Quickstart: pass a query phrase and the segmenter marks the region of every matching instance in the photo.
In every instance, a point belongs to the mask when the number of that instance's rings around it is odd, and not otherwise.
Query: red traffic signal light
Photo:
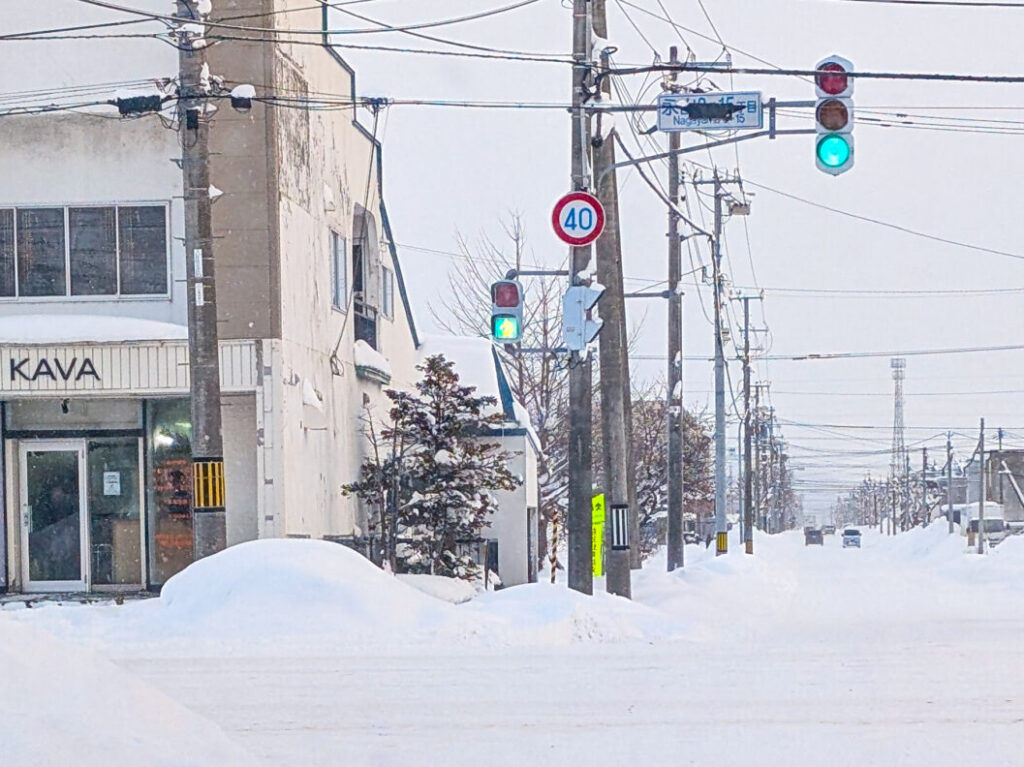
[[[491,288],[492,300],[493,305],[497,307],[507,308],[519,306],[522,301],[519,284],[513,281],[503,281],[492,284]]]
[[[817,87],[825,93],[833,96],[841,94],[848,88],[849,82],[847,71],[840,63],[833,61],[824,64],[817,70],[816,79]]]

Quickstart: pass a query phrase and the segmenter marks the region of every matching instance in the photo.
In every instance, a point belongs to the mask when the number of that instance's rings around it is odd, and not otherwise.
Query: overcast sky
[[[738,162],[754,206],[747,223],[737,217],[726,226],[726,269],[735,286],[765,288],[764,312],[754,311],[759,326],[768,321],[771,355],[928,349],[1021,343],[1021,293],[928,295],[830,295],[790,290],[945,291],[1024,288],[1024,260],[947,245],[828,212],[754,186],[753,182],[836,208],[950,239],[1024,255],[1017,177],[1022,169],[1017,135],[877,126],[859,122],[856,131],[856,167],[836,179],[814,169],[813,137],[795,136],[742,144]],[[426,305],[445,289],[446,271],[459,268],[459,260],[416,248],[455,251],[456,233],[500,235],[499,220],[513,209],[524,214],[536,262],[555,265],[566,256],[547,223],[551,205],[568,187],[568,115],[562,112],[477,110],[439,107],[393,107],[384,128],[386,194],[419,322],[429,332],[432,322]],[[1024,73],[1018,53],[1024,10],[906,7],[827,0],[704,0],[704,6],[738,66],[760,66],[748,53],[784,68],[807,69],[832,52],[845,55],[862,71]],[[760,361],[756,378],[772,382],[772,400],[803,484],[846,482],[886,474],[893,416],[892,381],[887,356],[843,361]],[[1024,444],[1024,353],[1004,352],[908,358],[906,420],[914,467],[920,465],[919,441],[925,439],[938,459],[946,429],[954,429],[956,450],[968,456],[973,449],[979,416],[1014,433],[1008,444]],[[361,94],[400,97],[564,102],[569,96],[569,72],[564,65],[503,62],[349,51]],[[945,122],[975,128],[966,118],[1011,121],[989,124],[1020,131],[1024,117],[1024,85],[857,81],[855,108],[883,112],[956,118]],[[686,32],[624,3],[609,0],[610,34],[620,64],[649,63],[654,52],[628,21],[624,9],[663,58],[671,45],[690,46],[700,61],[718,58],[723,48],[697,0],[664,0],[663,6]],[[432,30],[436,36],[524,51],[567,52],[571,44],[571,13],[559,0],[545,1],[492,19]],[[621,178],[625,269],[630,288],[666,277],[665,208],[641,180],[632,172]],[[372,0],[358,11],[397,25],[481,10],[481,0]],[[784,99],[813,99],[813,86],[797,77],[712,76],[721,89],[747,89]],[[645,324],[638,354],[665,355],[665,311],[661,301],[632,302],[629,318]],[[685,342],[688,356],[711,353],[713,336],[692,283],[687,291]],[[712,379],[710,363],[694,361],[686,365],[687,402],[707,408]],[[652,101],[660,85],[641,75],[624,81],[629,93]],[[827,506],[836,494],[831,489],[805,493],[808,511]],[[421,47],[426,44],[406,36],[373,36],[375,43]],[[733,147],[713,154],[718,167],[731,171],[738,166]],[[664,361],[633,363],[638,376],[661,376]],[[658,0],[629,0],[657,16],[665,16]],[[784,127],[812,127],[807,116],[782,118]],[[732,382],[740,384],[741,367],[731,364]],[[691,155],[707,167],[708,152]],[[834,430],[823,425],[873,427]]]

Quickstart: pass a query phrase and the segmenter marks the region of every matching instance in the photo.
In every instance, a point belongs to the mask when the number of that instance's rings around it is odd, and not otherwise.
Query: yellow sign
[[[592,497],[592,550],[593,572],[594,576],[603,576],[603,554],[605,511],[605,494],[600,494]]]
[[[193,479],[194,509],[199,510],[222,510],[225,505],[224,497],[225,493],[224,464],[223,459],[201,458],[196,458],[193,464]]]

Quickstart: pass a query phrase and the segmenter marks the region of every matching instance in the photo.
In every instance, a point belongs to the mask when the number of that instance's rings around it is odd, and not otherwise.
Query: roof
[[[498,427],[489,432],[495,435],[513,436],[520,435],[528,437],[536,450],[540,452],[540,440],[532,426],[527,410],[524,405],[514,399],[508,380],[508,376],[497,349],[492,342],[485,338],[457,336],[429,336],[424,338],[419,350],[422,359],[439,353],[454,364],[456,372],[463,383],[475,387],[478,395],[492,397],[496,402],[490,413],[501,413],[506,423],[515,424],[513,428]]]

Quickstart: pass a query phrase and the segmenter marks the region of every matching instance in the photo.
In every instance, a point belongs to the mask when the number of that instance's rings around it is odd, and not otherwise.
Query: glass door
[[[25,591],[59,591],[84,590],[86,583],[85,444],[79,440],[62,441],[30,441],[21,443],[20,454],[22,555]]]
[[[142,572],[143,552],[140,507],[140,446],[138,437],[124,438],[89,439],[87,444],[89,541],[90,559],[90,581],[92,588],[97,590],[138,589],[142,588]]]

